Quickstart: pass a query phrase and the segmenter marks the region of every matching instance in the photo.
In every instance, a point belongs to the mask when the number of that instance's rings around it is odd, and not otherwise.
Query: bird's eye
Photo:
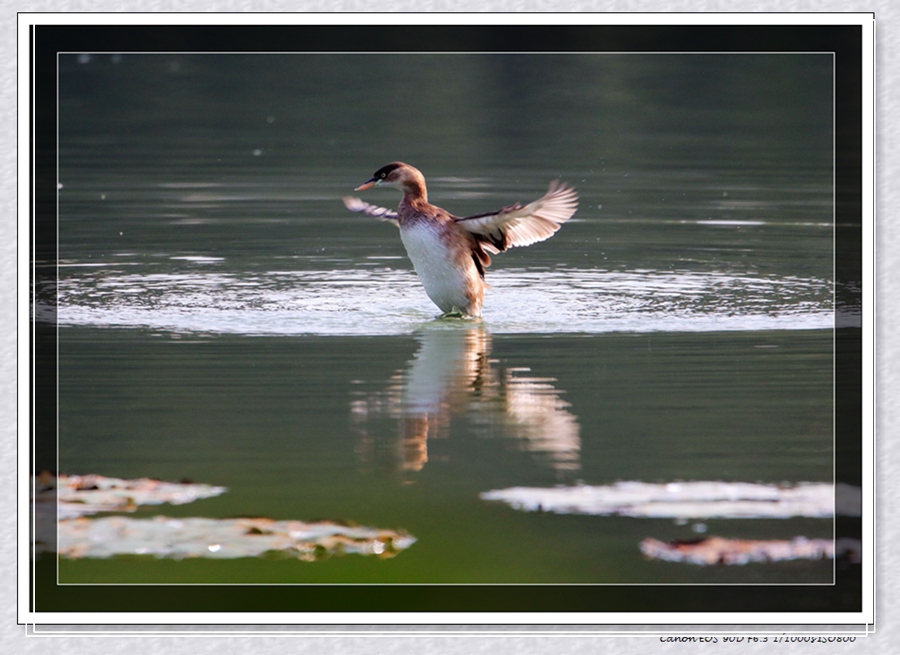
[[[383,179],[386,178],[386,173],[382,172],[379,177]]]

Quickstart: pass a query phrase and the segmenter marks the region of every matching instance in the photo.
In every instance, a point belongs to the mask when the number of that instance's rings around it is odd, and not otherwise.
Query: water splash
[[[406,335],[438,314],[411,271],[386,267],[381,261],[359,268],[235,273],[205,263],[190,270],[156,273],[131,272],[118,263],[113,267],[66,269],[77,273],[57,281],[58,324],[77,326],[138,327],[177,332],[258,335]],[[756,275],[747,273],[648,270],[614,271],[560,267],[552,270],[510,269],[492,271],[482,320],[492,333],[574,333],[820,329],[834,326],[833,283],[826,279]],[[35,311],[37,319],[53,320],[52,303],[39,304]],[[48,287],[39,297],[53,293]]]

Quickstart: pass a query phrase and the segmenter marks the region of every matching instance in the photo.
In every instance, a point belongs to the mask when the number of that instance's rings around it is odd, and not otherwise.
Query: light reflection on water
[[[491,338],[482,325],[445,322],[434,323],[416,334],[419,350],[405,368],[393,374],[383,389],[374,393],[360,393],[351,403],[351,415],[359,440],[358,451],[363,461],[395,470],[413,472],[422,470],[429,460],[428,440],[449,437],[451,420],[463,416],[490,434],[498,433],[513,439],[521,449],[535,454],[561,474],[578,470],[581,443],[577,418],[568,410],[569,404],[562,399],[555,378],[533,376],[529,368],[503,366],[501,361],[491,358]],[[385,419],[395,423],[394,437],[385,449],[379,442],[376,428]]]
[[[128,263],[117,263],[108,268],[87,266],[83,275],[62,278],[58,284],[58,318],[60,325],[139,327],[169,331],[261,335],[404,335],[437,316],[438,310],[429,302],[413,272],[386,267],[379,261],[374,268],[281,271],[241,274],[216,269],[223,261],[217,258],[190,258],[197,270],[135,274],[114,270]],[[706,331],[827,328],[833,325],[832,284],[828,280],[716,272],[558,268],[551,270],[510,269],[491,271],[483,321],[493,333],[583,333],[677,331]]]

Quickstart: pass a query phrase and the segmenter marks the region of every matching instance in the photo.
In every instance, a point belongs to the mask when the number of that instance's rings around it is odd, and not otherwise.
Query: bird
[[[401,240],[427,295],[442,312],[444,317],[481,317],[485,288],[485,270],[491,263],[490,254],[497,254],[511,247],[527,246],[550,238],[577,210],[578,198],[575,188],[554,179],[544,196],[528,204],[515,203],[496,211],[460,217],[428,202],[425,177],[418,169],[402,162],[393,162],[378,169],[370,179],[354,190],[361,191],[380,186],[398,187],[404,194],[396,211],[373,205],[353,196],[341,198],[348,209],[389,222],[399,227]]]

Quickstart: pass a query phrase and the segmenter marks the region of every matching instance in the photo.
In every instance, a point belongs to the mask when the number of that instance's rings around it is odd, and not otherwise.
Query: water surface
[[[389,562],[346,555],[318,562],[253,560],[164,562],[142,557],[60,561],[61,582],[346,582],[437,583],[832,582],[832,562],[814,561],[703,568],[644,559],[638,545],[645,539],[831,537],[834,525],[826,518],[676,520],[524,513],[480,498],[494,488],[639,482],[714,481],[784,484],[833,481],[834,316],[840,327],[858,320],[858,289],[839,287],[834,276],[831,59],[828,55],[743,55],[389,56],[377,67],[362,67],[354,56],[93,55],[60,57],[59,262],[39,262],[37,317],[59,325],[59,471],[126,477],[184,478],[229,488],[222,496],[164,510],[166,515],[345,521],[409,532],[417,542]],[[572,183],[581,195],[578,213],[552,240],[494,256],[482,321],[442,320],[420,287],[392,226],[346,211],[340,199],[391,160],[405,160],[425,172],[430,200],[461,216],[539,197],[554,177]],[[366,201],[395,207],[395,190],[369,190]]]

